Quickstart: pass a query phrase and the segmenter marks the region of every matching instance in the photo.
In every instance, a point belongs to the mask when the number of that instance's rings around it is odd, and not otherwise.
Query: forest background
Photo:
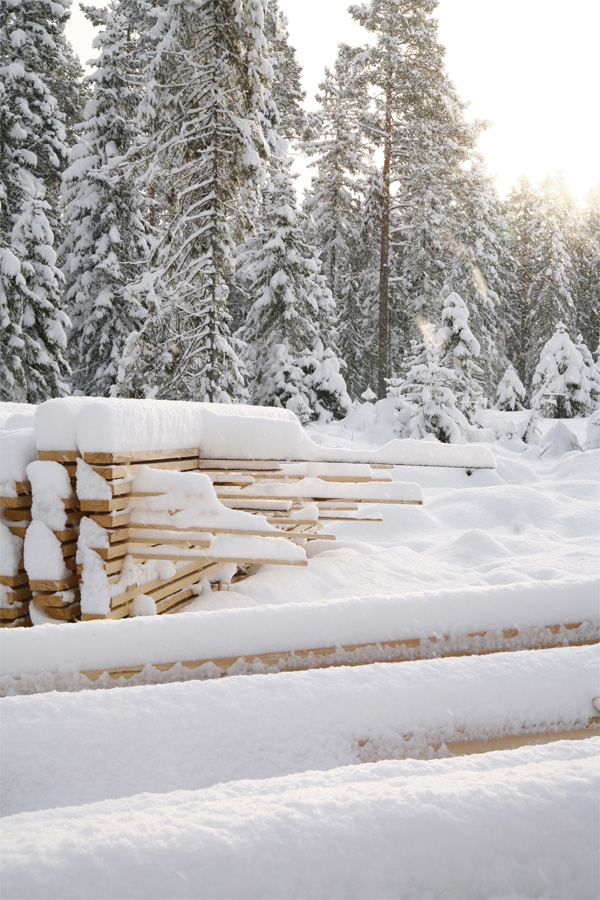
[[[560,175],[548,176],[538,187],[523,178],[501,199],[476,149],[484,124],[469,119],[447,72],[437,29],[435,0],[375,0],[349,9],[363,44],[340,44],[335,64],[322,77],[315,111],[306,112],[300,69],[285,17],[276,0],[162,0],[118,0],[85,13],[100,31],[94,42],[97,61],[86,76],[66,39],[68,0],[3,0],[0,25],[1,225],[0,240],[1,398],[34,402],[68,393],[239,401],[288,406],[303,420],[346,414],[352,401],[392,395],[397,403],[400,434],[455,440],[477,425],[478,410],[495,399],[504,409],[529,404],[537,414],[586,415],[598,406],[600,378],[592,353],[597,347],[600,291],[600,188],[576,202]],[[293,156],[310,159],[312,179],[300,203],[292,165]]]

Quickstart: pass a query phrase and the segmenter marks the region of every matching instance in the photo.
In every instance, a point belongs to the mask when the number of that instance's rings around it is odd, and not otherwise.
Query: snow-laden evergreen
[[[46,200],[58,178],[67,152],[64,116],[49,86],[48,72],[60,65],[61,38],[69,12],[67,0],[5,0],[0,27],[0,133],[2,137],[0,165],[0,283],[0,311],[3,327],[1,399],[38,403],[50,396],[60,396],[68,393],[68,366],[65,359],[67,317],[61,309],[61,275],[56,263],[53,228],[56,212]]]
[[[278,118],[282,134],[290,144],[300,141],[305,135],[308,127],[308,118],[302,104],[305,98],[305,93],[302,87],[302,69],[296,58],[296,51],[290,40],[287,18],[281,9],[278,0],[269,0],[264,17],[264,31],[267,42],[269,58],[273,71],[273,77],[270,87],[271,94],[278,110]]]
[[[145,176],[147,190],[156,197],[162,208],[162,237],[150,261],[152,280],[148,286],[151,311],[147,326],[127,345],[128,359],[121,376],[123,390],[141,380],[157,397],[216,400],[243,396],[243,379],[235,343],[229,338],[228,281],[233,271],[235,242],[250,225],[248,215],[256,205],[256,193],[265,180],[265,162],[270,150],[263,131],[263,90],[272,77],[263,29],[265,0],[231,3],[226,0],[168,0],[156,25],[157,48],[150,72],[144,120],[149,136],[141,156],[148,161]],[[161,363],[153,371],[152,360],[155,354]]]
[[[583,340],[581,333],[577,338],[576,349],[580,352],[586,366],[590,397],[589,412],[596,410],[600,405],[600,367],[599,363],[595,361],[590,350]]]
[[[306,198],[305,208],[312,221],[327,283],[340,309],[340,321],[344,320],[345,302],[352,290],[353,258],[357,248],[359,224],[359,197],[356,187],[356,178],[365,168],[363,148],[364,144],[360,120],[367,103],[365,82],[355,62],[356,51],[346,45],[340,45],[333,72],[326,68],[325,76],[316,98],[321,108],[314,116],[312,139],[304,143],[305,152],[314,159],[311,165],[317,169]]]
[[[496,408],[503,411],[516,411],[524,408],[526,392],[524,387],[513,365],[510,363],[498,386],[496,394],[497,397]]]
[[[333,340],[335,304],[320,269],[320,262],[313,249],[306,243],[304,215],[297,209],[295,194],[286,168],[283,164],[272,176],[264,198],[264,229],[251,244],[246,258],[242,257],[251,302],[246,323],[237,335],[246,343],[250,396],[253,403],[290,408],[303,422],[319,417],[343,417],[350,404]]]
[[[142,276],[150,247],[150,228],[147,222],[144,198],[138,190],[125,156],[139,133],[135,125],[142,78],[138,44],[148,20],[138,0],[114,0],[106,10],[94,11],[94,22],[102,18],[104,27],[93,43],[99,50],[95,71],[87,78],[93,86],[93,98],[88,102],[80,140],[70,155],[70,165],[64,176],[64,217],[69,234],[62,250],[67,287],[66,297],[73,325],[70,342],[74,387],[86,394],[103,396],[114,392],[124,347],[129,335],[142,327],[146,313],[144,305],[137,300],[132,285]]]
[[[570,219],[573,202],[560,178],[547,178],[542,186],[536,216],[533,253],[535,267],[531,284],[528,291],[529,319],[528,329],[530,336],[528,360],[528,371],[532,372],[544,344],[550,339],[559,322],[563,322],[568,330],[575,328],[574,268],[570,245]]]
[[[465,436],[470,430],[469,423],[457,405],[455,390],[457,379],[457,371],[440,364],[439,347],[432,343],[425,342],[420,345],[416,359],[403,381],[396,379],[391,380],[389,396],[394,397],[397,413],[397,424],[395,429],[399,437],[421,439],[432,436],[443,443],[464,443]]]
[[[579,415],[585,415],[591,407],[591,388],[588,376],[588,368],[582,355],[572,341],[564,324],[559,322],[553,335],[543,348],[533,378],[532,408],[547,418],[569,418]]]
[[[437,339],[440,344],[441,365],[451,369],[456,373],[455,390],[458,406],[469,422],[474,423],[477,411],[483,404],[483,394],[480,382],[482,371],[477,361],[480,355],[480,344],[471,331],[469,324],[469,311],[463,300],[456,292],[452,292],[444,300],[442,314],[442,325],[437,334]]]

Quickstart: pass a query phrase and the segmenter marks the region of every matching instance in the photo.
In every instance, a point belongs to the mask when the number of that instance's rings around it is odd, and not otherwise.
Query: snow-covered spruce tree
[[[503,411],[514,411],[523,409],[526,392],[524,387],[514,367],[510,363],[497,388],[497,398],[496,409]]]
[[[68,14],[67,0],[5,0],[0,30],[0,198],[1,213],[0,244],[2,263],[0,294],[3,327],[3,381],[0,385],[0,397],[6,399],[36,403],[53,396],[62,396],[68,392],[68,366],[64,356],[68,319],[60,308],[61,278],[56,262],[52,224],[54,216],[46,199],[48,189],[58,177],[66,152],[64,117],[48,85],[48,70],[60,63],[59,42]]]
[[[533,377],[532,409],[537,411],[546,418],[570,418],[587,413],[591,406],[590,388],[586,364],[580,352],[573,343],[564,324],[559,322],[553,335],[542,349],[540,360]]]
[[[480,355],[480,345],[469,327],[469,311],[463,300],[456,292],[452,292],[445,298],[442,313],[442,325],[437,335],[437,339],[441,346],[440,353],[442,366],[452,369],[456,373],[455,390],[458,406],[470,423],[474,423],[477,410],[483,405],[483,394],[480,383],[481,369],[477,361]]]
[[[228,281],[234,267],[233,252],[236,241],[249,226],[248,212],[255,207],[256,191],[264,181],[268,146],[262,129],[263,89],[271,77],[263,28],[264,0],[168,0],[159,18],[155,34],[159,44],[150,71],[145,114],[149,137],[141,155],[149,161],[145,176],[148,192],[155,192],[165,206],[162,237],[149,262],[154,276],[151,292],[156,299],[148,325],[128,347],[128,364],[121,376],[123,384],[142,382],[160,397],[214,401],[243,395],[240,361],[229,332]],[[153,373],[151,341],[159,341],[155,352],[163,363]]]
[[[133,144],[139,131],[135,124],[142,76],[138,47],[144,24],[137,0],[113,0],[106,10],[94,10],[94,23],[98,24],[101,15],[104,27],[93,43],[100,51],[95,64],[97,68],[88,78],[93,86],[93,96],[87,106],[80,140],[70,155],[70,165],[64,176],[63,203],[69,232],[61,251],[67,286],[66,297],[73,325],[70,340],[74,387],[88,395],[109,395],[114,389],[125,343],[131,333],[142,328],[146,309],[133,295],[132,286],[141,275],[150,249],[150,228],[147,221],[144,198],[138,190],[125,156]]]
[[[306,197],[305,208],[312,221],[327,283],[339,307],[340,319],[344,313],[343,302],[350,293],[352,277],[352,258],[356,248],[360,224],[359,209],[359,197],[355,183],[358,173],[364,170],[363,136],[360,121],[368,102],[365,82],[361,69],[355,65],[356,50],[343,44],[338,48],[338,54],[333,73],[327,68],[316,98],[320,105],[311,139],[305,142],[303,150],[315,160],[310,164],[317,169]]]
[[[534,249],[536,224],[539,219],[539,196],[527,178],[521,177],[502,207],[507,226],[507,243],[505,257],[511,283],[512,316],[515,325],[513,334],[509,329],[507,351],[510,358],[515,359],[520,378],[524,384],[528,384],[530,376],[528,364],[531,337],[529,331],[531,322],[529,314],[530,290],[537,270]]]
[[[306,95],[302,87],[302,68],[297,62],[295,49],[289,40],[288,19],[280,9],[278,0],[269,0],[264,19],[264,30],[268,48],[269,60],[273,70],[273,77],[270,86],[270,91],[278,112],[278,122],[282,133],[290,144],[300,141],[306,133],[308,126],[308,117],[302,105]]]
[[[362,196],[359,227],[356,244],[351,259],[351,275],[346,296],[340,302],[338,310],[338,323],[340,352],[347,366],[346,380],[351,394],[358,397],[367,386],[378,384],[378,322],[380,266],[379,262],[381,223],[381,178],[377,170],[373,169],[356,182]]]
[[[513,333],[517,325],[511,302],[512,280],[506,266],[503,240],[506,227],[492,180],[486,175],[480,156],[472,154],[471,164],[460,171],[457,180],[456,195],[460,214],[455,232],[456,248],[451,255],[444,277],[443,295],[452,290],[462,297],[469,309],[471,325],[478,335],[481,346],[480,362],[484,385],[488,391],[492,391],[508,362],[507,343],[514,343]]]
[[[332,343],[333,335],[334,302],[320,269],[320,260],[305,240],[303,214],[297,211],[295,193],[284,165],[279,170],[273,172],[264,197],[263,229],[252,248],[252,259],[244,261],[249,283],[251,304],[246,323],[238,335],[247,345],[247,364],[250,375],[249,388],[252,402],[262,405],[285,407],[292,410],[303,423],[321,416],[342,418],[350,404],[335,347]]]
[[[575,279],[576,286],[575,293],[577,328],[581,332],[588,347],[597,347],[600,339],[600,185],[586,195],[586,205],[579,213],[576,224],[575,247],[575,260],[576,264]]]
[[[590,397],[590,407],[589,412],[596,410],[600,405],[600,366],[594,359],[590,350],[584,342],[582,334],[580,334],[577,339],[576,348],[581,354],[587,369],[587,377],[589,385]]]
[[[528,294],[529,317],[528,330],[531,337],[528,355],[528,372],[532,372],[542,348],[551,338],[558,323],[562,321],[569,330],[575,327],[575,304],[573,296],[574,270],[570,247],[571,240],[570,229],[573,202],[562,179],[558,177],[554,179],[547,178],[542,185],[534,228],[533,251],[535,270]]]
[[[400,438],[422,439],[430,435],[445,443],[457,443],[464,440],[464,436],[469,430],[469,423],[458,407],[454,391],[456,380],[456,372],[440,364],[439,348],[433,344],[423,343],[421,352],[408,372],[404,381],[394,392],[398,420],[395,430]]]

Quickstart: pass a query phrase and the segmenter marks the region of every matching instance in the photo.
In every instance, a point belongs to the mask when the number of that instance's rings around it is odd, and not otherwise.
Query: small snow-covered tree
[[[564,324],[559,321],[554,334],[542,349],[540,360],[533,377],[533,387],[532,408],[546,418],[569,418],[579,415],[585,415],[591,406],[590,389],[586,364],[580,352],[573,343]]]
[[[524,387],[512,363],[507,369],[497,388],[497,398],[496,409],[504,411],[514,411],[523,409],[526,392]]]
[[[66,299],[70,309],[73,326],[70,338],[74,387],[89,395],[107,395],[114,391],[124,346],[130,334],[143,326],[145,307],[133,299],[131,285],[141,276],[150,248],[150,228],[145,218],[144,200],[125,161],[125,155],[134,142],[138,130],[135,125],[141,77],[136,59],[138,39],[134,37],[135,10],[130,0],[113,0],[108,9],[101,11],[104,28],[94,40],[94,46],[100,49],[96,71],[88,77],[93,86],[93,96],[87,106],[80,141],[71,153],[70,166],[64,174],[63,200],[69,233],[62,250],[67,287]]]
[[[332,344],[334,301],[321,273],[319,259],[305,241],[303,215],[297,210],[294,191],[284,168],[274,174],[263,198],[267,213],[263,215],[264,229],[258,237],[259,246],[252,245],[251,260],[241,261],[246,270],[251,302],[246,323],[238,334],[247,346],[247,364],[250,375],[249,386],[252,401],[258,404],[286,407],[295,412],[304,423],[321,415],[342,417],[350,405],[335,348]]]
[[[590,400],[590,413],[600,406],[600,366],[594,359],[590,350],[583,340],[581,333],[578,337],[576,347],[581,354],[587,369],[587,376],[589,384]]]
[[[481,369],[477,362],[480,352],[480,345],[472,333],[468,323],[469,311],[461,297],[455,292],[451,292],[444,300],[442,315],[442,325],[436,338],[441,343],[441,365],[454,370],[456,374],[455,389],[457,404],[469,422],[473,423],[475,414],[482,405],[483,393],[478,379],[481,375]]]
[[[67,317],[60,308],[61,276],[57,267],[52,224],[55,214],[46,199],[51,186],[58,180],[67,149],[63,115],[49,87],[48,72],[60,62],[58,36],[63,33],[68,11],[67,0],[21,0],[4,4],[0,28],[0,247],[2,259],[0,275],[0,302],[5,344],[3,356],[4,377],[0,389],[1,398],[37,403],[51,396],[61,396],[68,392],[68,366],[65,359]]]
[[[408,372],[404,381],[397,389],[395,398],[398,422],[395,429],[399,437],[421,439],[431,435],[445,443],[456,443],[461,441],[469,430],[469,424],[457,405],[454,389],[457,378],[455,371],[440,364],[439,355],[439,348],[431,344],[425,344],[415,363]]]
[[[533,370],[542,347],[550,339],[559,322],[564,322],[567,329],[575,326],[574,273],[570,229],[574,202],[561,178],[547,178],[542,185],[534,228],[533,253],[535,269],[528,293],[528,328],[530,336],[529,355],[529,373]]]

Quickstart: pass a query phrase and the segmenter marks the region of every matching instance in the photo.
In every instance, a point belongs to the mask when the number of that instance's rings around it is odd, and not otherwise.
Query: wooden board
[[[240,661],[250,664],[260,663],[271,666],[287,663],[293,663],[294,659],[305,660],[310,656],[312,663],[311,668],[323,668],[335,665],[366,665],[368,661],[355,663],[351,661],[345,661],[341,663],[331,662],[331,658],[341,649],[347,652],[359,650],[376,650],[380,648],[403,651],[407,649],[419,649],[421,642],[417,637],[371,643],[289,650],[238,656],[184,660],[153,665],[159,671],[167,671],[179,662],[185,668],[194,669],[210,663],[225,673],[231,666]],[[106,671],[112,679],[132,677],[142,671],[143,665],[83,671],[82,673],[93,682]],[[506,652],[506,648],[483,649],[475,645],[471,651],[440,653],[444,657],[457,657],[467,655],[489,655],[496,652]],[[559,646],[563,646],[562,639],[553,640],[550,631],[548,641],[529,647],[533,650]],[[597,640],[570,641],[569,646],[579,646],[597,644]],[[405,658],[401,656],[397,659],[389,659],[388,663],[401,661]],[[576,628],[575,624],[561,627]],[[555,626],[546,626],[549,630]],[[436,639],[429,637],[429,642]]]
[[[80,500],[80,507],[83,513],[105,513],[125,510],[129,502],[129,497],[117,497],[109,500]]]
[[[29,605],[29,601],[25,602],[12,604],[10,607],[0,607],[0,620],[13,620],[22,617],[28,613]]]
[[[146,464],[154,461],[175,460],[186,458],[198,458],[199,454],[198,448],[186,448],[182,449],[139,451],[120,451],[112,453],[90,452],[83,455],[84,461],[93,466],[110,466],[120,464]]]
[[[0,496],[0,508],[5,509],[30,509],[32,500],[31,495],[28,494],[16,497]]]
[[[145,462],[138,463],[102,466],[93,466],[94,471],[106,480],[110,480],[122,478],[133,475],[139,470],[140,466],[149,464]],[[199,460],[196,458],[181,459],[160,461],[155,460],[151,462],[152,468],[165,470],[188,471],[198,470],[199,464]]]
[[[31,591],[46,592],[51,592],[67,590],[76,587],[78,584],[78,576],[74,574],[60,580],[40,580],[30,581]]]
[[[7,576],[9,575],[0,575],[0,584],[9,587],[20,587],[18,586],[26,585],[28,581],[28,577],[26,573],[22,572],[15,575]]]
[[[56,450],[52,451],[44,450],[38,450],[38,460],[47,460],[65,463],[75,463],[80,456],[79,451],[64,451]]]

